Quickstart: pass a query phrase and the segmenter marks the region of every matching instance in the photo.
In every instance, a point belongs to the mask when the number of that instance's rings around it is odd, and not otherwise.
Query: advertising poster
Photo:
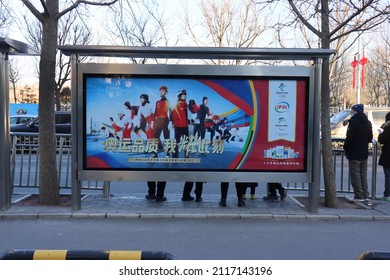
[[[83,126],[84,134],[84,170],[189,170],[212,171],[306,171],[307,106],[308,78],[286,80],[246,77],[209,77],[168,76],[84,74],[84,110],[85,114]]]

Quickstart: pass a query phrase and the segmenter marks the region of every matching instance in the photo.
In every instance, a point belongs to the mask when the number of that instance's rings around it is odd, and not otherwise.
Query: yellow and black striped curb
[[[390,260],[390,252],[364,252],[366,253],[362,253],[358,258],[360,260]]]
[[[167,252],[157,251],[138,251],[116,250],[105,251],[95,250],[9,250],[11,251],[4,252],[0,254],[0,260],[175,260],[176,258],[171,254]]]

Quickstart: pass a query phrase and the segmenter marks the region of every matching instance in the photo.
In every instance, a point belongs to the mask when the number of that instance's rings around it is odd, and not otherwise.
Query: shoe
[[[239,197],[237,205],[239,207],[245,206],[245,202],[242,198],[240,199]]]
[[[251,201],[252,200],[256,200],[254,199],[256,198],[254,194],[250,196]]]
[[[287,189],[283,188],[280,194],[281,198],[281,200],[284,200],[287,196]]]
[[[196,197],[195,202],[202,202],[202,198],[200,197]]]
[[[162,197],[156,197],[155,201],[158,202],[166,201],[168,199],[164,196]]]
[[[194,197],[190,196],[184,196],[180,199],[183,201],[193,201],[194,199]]]
[[[356,197],[356,195],[353,200],[357,202],[364,202],[364,199],[360,197]]]
[[[265,201],[277,202],[278,201],[278,197],[275,195],[267,195],[269,196],[264,196],[263,199]]]
[[[157,197],[155,195],[151,195],[147,194],[149,195],[145,195],[145,198],[148,200],[153,200]]]
[[[228,206],[226,204],[226,199],[221,199],[219,203],[219,206],[224,207]]]
[[[243,194],[242,196],[242,200],[243,198],[245,201],[246,197],[246,194]]]
[[[384,196],[383,199],[385,201],[390,202],[390,197],[388,197]]]

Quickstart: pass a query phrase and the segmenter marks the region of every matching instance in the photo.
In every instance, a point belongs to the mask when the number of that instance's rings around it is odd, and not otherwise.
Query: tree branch
[[[65,14],[71,11],[76,8],[81,4],[99,6],[109,6],[117,2],[119,0],[113,0],[109,2],[96,2],[84,0],[77,0],[74,4],[65,9],[59,13],[56,17],[58,19],[64,15]]]
[[[340,38],[348,35],[354,32],[361,32],[365,31],[370,30],[388,20],[385,18],[367,27],[363,27],[370,23],[375,19],[378,17],[382,16],[381,15],[377,15],[377,16],[371,18],[365,21],[354,28],[351,28],[351,29],[344,32],[340,35],[333,37],[334,38],[330,37],[331,42],[332,42]],[[331,32],[331,36],[335,33],[333,32]]]
[[[319,31],[308,22],[302,15],[298,10],[296,6],[293,2],[292,0],[288,0],[289,3],[291,8],[293,9],[293,11],[296,15],[307,28],[313,32],[316,36],[321,37],[321,32]]]
[[[29,0],[22,0],[23,4],[26,5],[26,6],[35,17],[41,22],[43,21],[43,16],[35,7]]]
[[[359,15],[372,4],[373,0],[369,0],[362,8],[357,8],[355,5],[356,10],[354,13],[349,16],[349,17],[339,24],[338,25],[334,30],[329,33],[330,37],[332,37],[332,35],[336,33],[342,28],[352,21],[352,19],[356,18]]]

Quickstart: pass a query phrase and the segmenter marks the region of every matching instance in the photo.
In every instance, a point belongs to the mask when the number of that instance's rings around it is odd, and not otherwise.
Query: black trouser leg
[[[268,189],[269,195],[276,196],[277,194],[276,190],[278,189],[278,184],[280,183],[268,183],[267,186],[268,184]]]
[[[229,182],[221,182],[221,199],[225,199],[226,201],[229,186]]]
[[[147,181],[148,191],[148,195],[151,196],[155,196],[156,190],[156,182],[154,181]]]
[[[280,195],[282,193],[284,188],[283,188],[282,184],[278,183],[276,184],[276,188],[278,191]]]
[[[251,195],[255,195],[255,191],[256,187],[251,187],[250,189],[250,193]]]
[[[203,182],[196,182],[195,193],[196,197],[199,197],[197,198],[201,197],[203,189]]]
[[[187,198],[190,197],[193,186],[193,182],[185,182],[183,190],[183,198]]]
[[[164,195],[166,183],[164,180],[163,182],[159,181],[158,183],[157,181],[157,191],[156,196],[159,197],[164,197]]]
[[[236,188],[236,191],[238,199],[242,199],[243,195],[245,194],[246,188],[245,184],[241,183],[237,183],[235,184]]]

